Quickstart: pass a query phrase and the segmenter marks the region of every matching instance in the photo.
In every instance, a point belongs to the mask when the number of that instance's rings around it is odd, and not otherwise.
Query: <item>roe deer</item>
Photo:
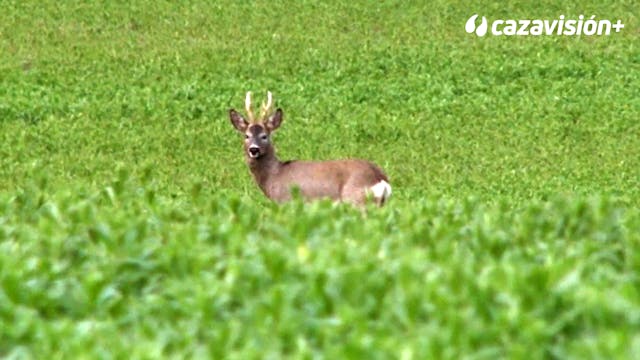
[[[255,119],[251,107],[251,93],[247,92],[245,100],[246,119],[232,108],[229,113],[232,125],[245,136],[244,145],[246,161],[257,184],[267,197],[277,202],[283,202],[291,199],[291,189],[297,187],[304,200],[329,198],[339,202],[348,202],[358,206],[363,206],[370,195],[378,206],[382,206],[391,194],[391,187],[387,177],[379,167],[367,161],[354,159],[346,160],[316,161],[301,161],[297,160],[281,162],[277,157],[270,136],[280,125],[283,119],[283,111],[279,108],[273,113],[272,108],[272,92],[267,92],[267,104],[263,102],[259,118]]]

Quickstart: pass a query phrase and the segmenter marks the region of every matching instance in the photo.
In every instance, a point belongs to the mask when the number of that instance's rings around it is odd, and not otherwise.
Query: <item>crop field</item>
[[[436,2],[366,1],[133,1],[44,1],[4,1],[0,13],[0,359],[124,359],[190,358],[221,359],[640,359],[640,17],[638,1]],[[270,89],[286,115],[273,140],[282,159],[366,158],[381,166],[389,177],[394,192],[386,207],[361,210],[328,202],[272,204],[254,184],[243,158],[242,139],[229,122],[228,109],[243,109],[244,93],[250,89],[258,100]],[[465,32],[465,23],[474,13],[492,19],[591,18],[623,21],[624,30],[607,35],[479,36]]]

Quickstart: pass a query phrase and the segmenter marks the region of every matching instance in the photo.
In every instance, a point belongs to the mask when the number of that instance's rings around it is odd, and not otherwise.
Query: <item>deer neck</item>
[[[247,158],[247,162],[250,170],[255,180],[262,190],[266,192],[266,187],[267,183],[272,176],[278,173],[280,169],[281,163],[272,149],[262,156],[256,159]]]

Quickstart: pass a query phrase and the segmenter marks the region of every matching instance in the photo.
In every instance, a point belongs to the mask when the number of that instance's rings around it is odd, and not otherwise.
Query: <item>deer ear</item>
[[[245,120],[243,116],[233,109],[232,108],[229,112],[230,120],[232,124],[235,128],[237,130],[244,133],[246,130],[248,126],[248,122]]]
[[[267,127],[269,131],[273,131],[277,129],[280,125],[282,121],[283,116],[283,112],[279,107],[274,114],[269,117],[266,123],[266,127]]]

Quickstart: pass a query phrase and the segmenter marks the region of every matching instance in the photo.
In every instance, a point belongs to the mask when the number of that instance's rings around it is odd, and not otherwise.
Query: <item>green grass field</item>
[[[640,21],[637,1],[542,2],[313,2],[80,2],[28,1],[3,3],[0,20],[0,359],[124,358],[181,358],[544,359],[640,359]],[[282,159],[366,158],[386,169],[394,194],[386,207],[366,212],[325,202],[273,204],[256,188],[244,163],[240,137],[228,122],[228,108],[242,109],[246,90],[259,94],[272,90],[286,117],[274,140]],[[474,12],[494,20],[590,16],[624,22],[624,31],[606,36],[477,37],[464,31],[465,22]]]

